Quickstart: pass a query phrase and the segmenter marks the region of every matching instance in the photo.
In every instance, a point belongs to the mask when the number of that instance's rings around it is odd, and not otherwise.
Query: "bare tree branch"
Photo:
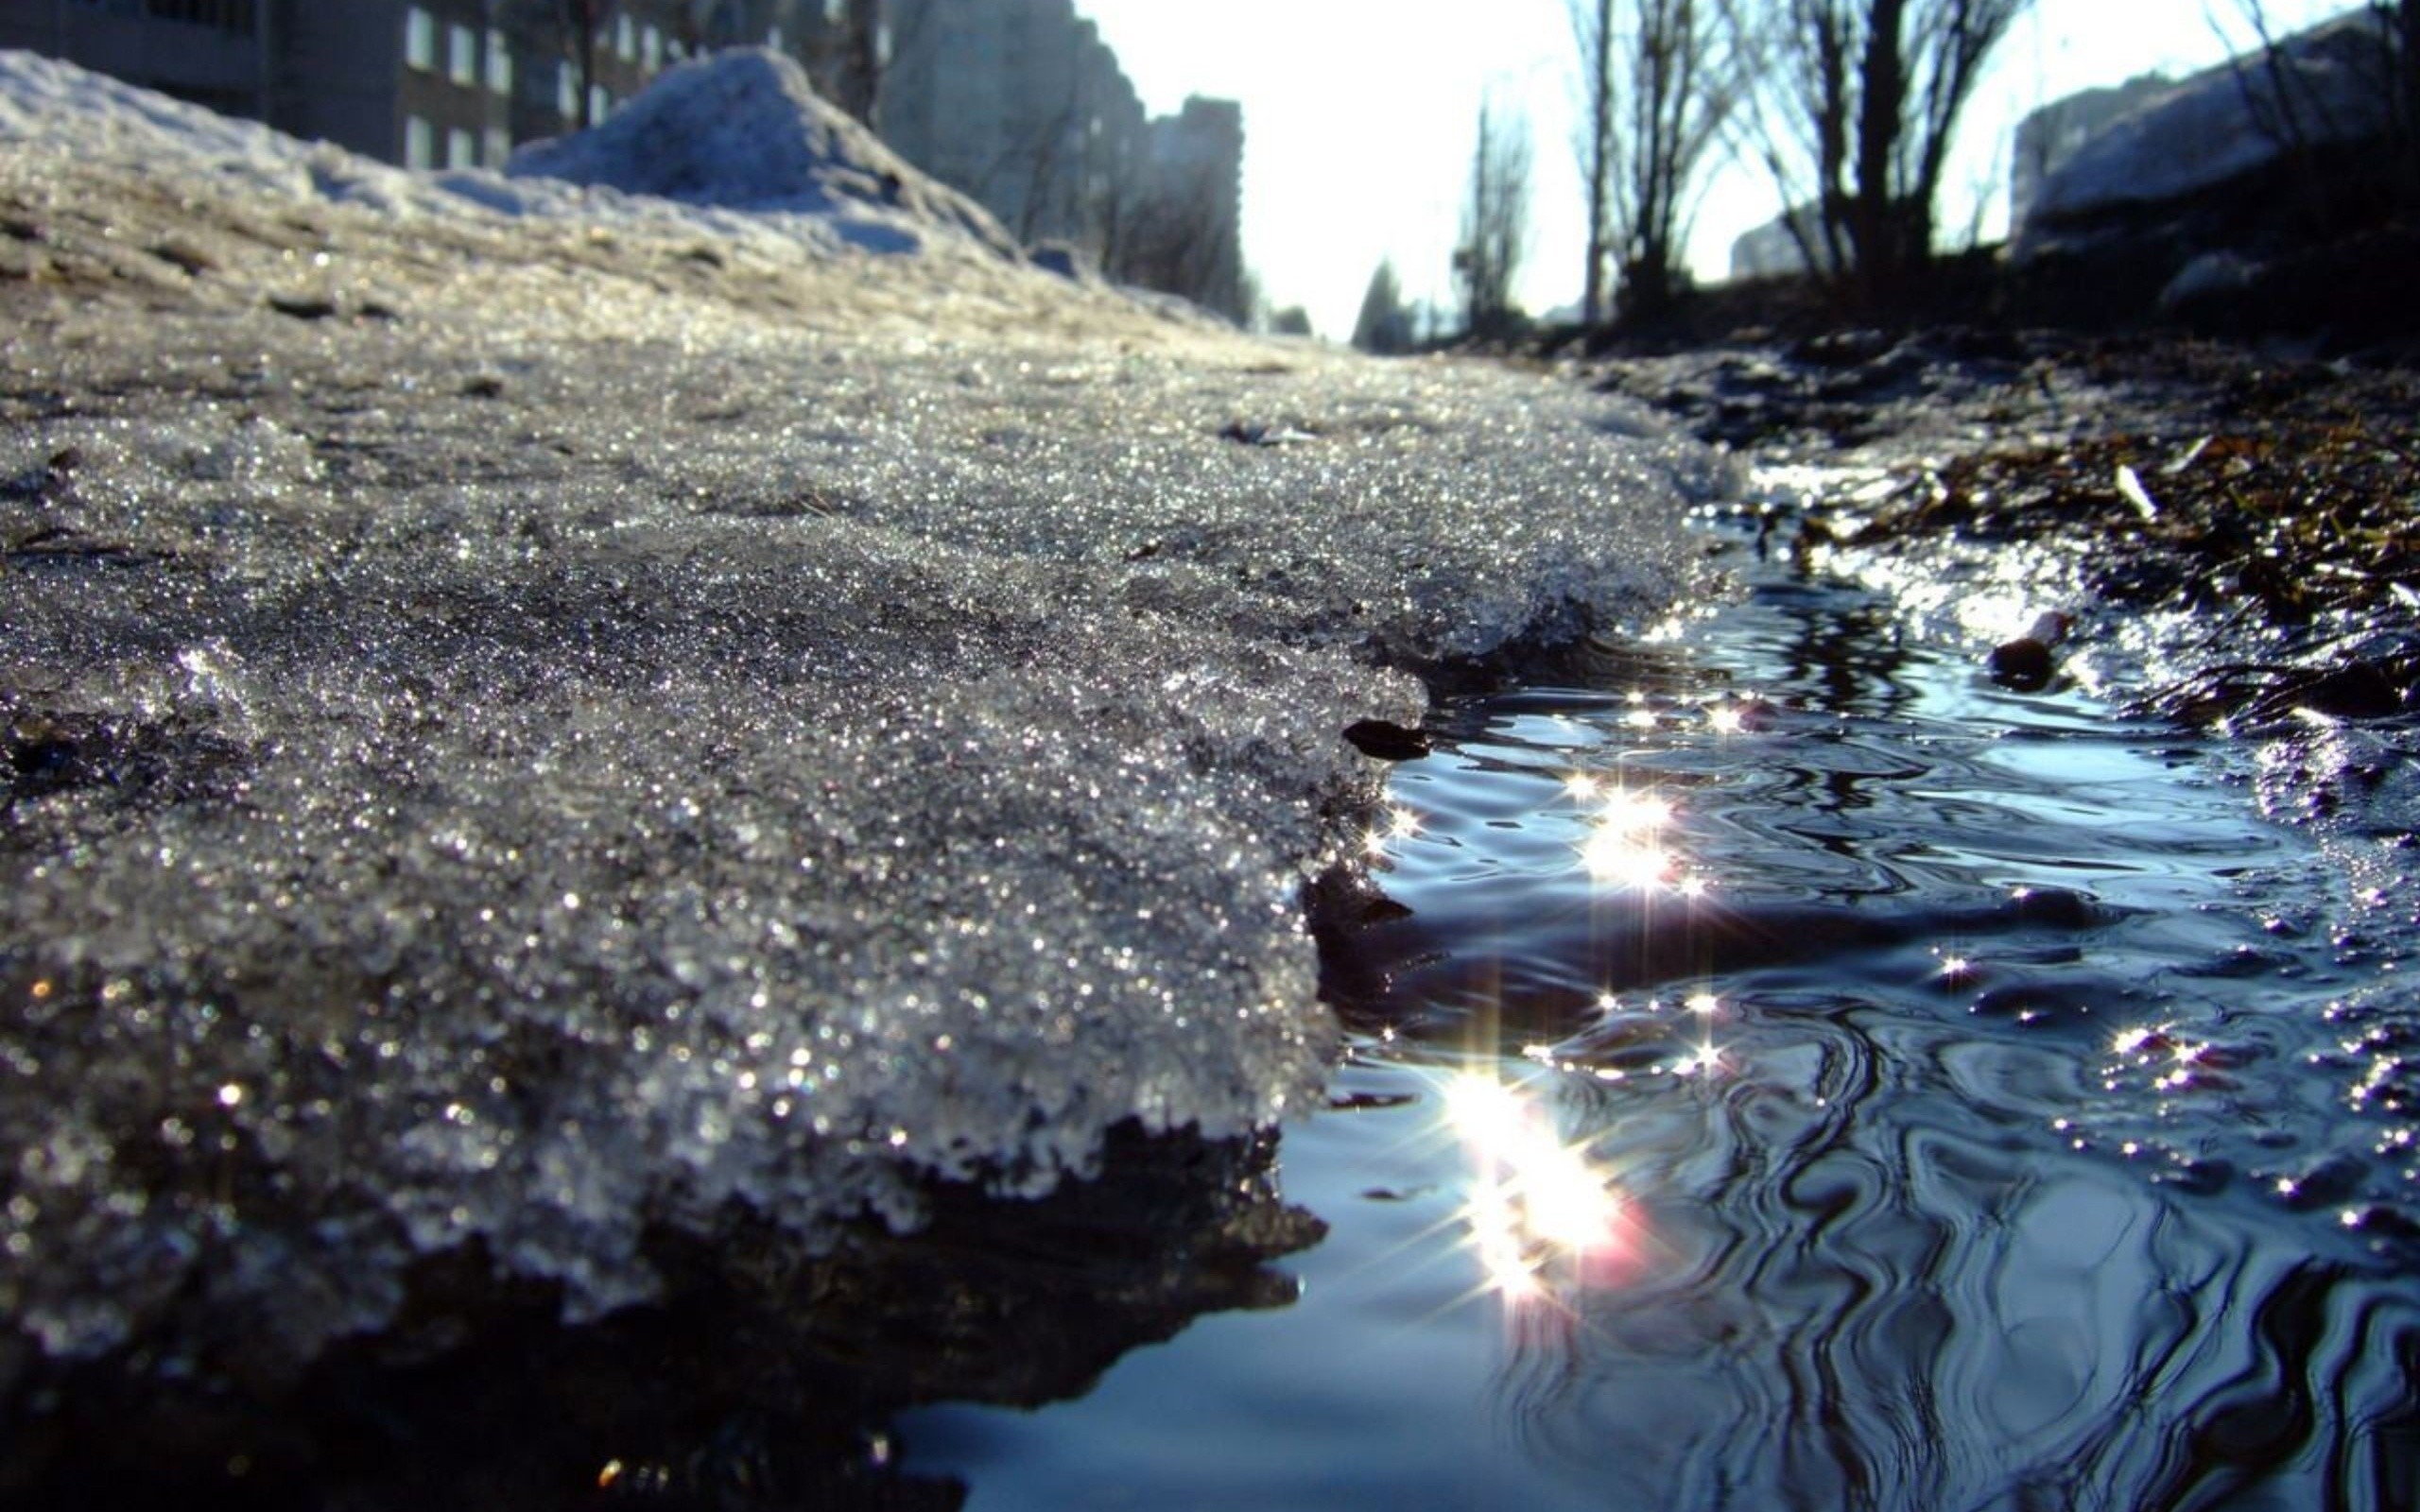
[[[1811,268],[1847,280],[1851,295],[1867,304],[1886,300],[1930,262],[1939,196],[1959,120],[1988,59],[2032,0],[1722,0],[1736,46],[1765,81],[1748,116],[1747,132],[1784,195],[1786,221]],[[1802,229],[1797,210],[1810,208],[1812,225]]]
[[[1468,195],[1463,211],[1461,242],[1454,256],[1454,276],[1462,295],[1467,327],[1474,335],[1490,336],[1508,334],[1520,318],[1511,291],[1526,250],[1530,194],[1530,141],[1526,116],[1508,121],[1492,104],[1481,104]]]

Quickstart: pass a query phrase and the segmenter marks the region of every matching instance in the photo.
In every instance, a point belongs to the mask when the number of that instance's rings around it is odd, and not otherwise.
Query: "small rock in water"
[[[2016,691],[2032,692],[2046,688],[2058,668],[2053,647],[2063,639],[2072,621],[2068,615],[2051,610],[2039,616],[2024,635],[1996,646],[1989,656],[1989,669],[1994,681]]]

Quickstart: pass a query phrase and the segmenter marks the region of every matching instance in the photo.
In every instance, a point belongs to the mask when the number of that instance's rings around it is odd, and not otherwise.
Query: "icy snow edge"
[[[867,1211],[909,1225],[935,1173],[1030,1192],[1088,1167],[1115,1124],[1240,1133],[1311,1098],[1335,1043],[1301,909],[1305,880],[1354,853],[1382,773],[1340,737],[1356,718],[1416,719],[1420,687],[1379,664],[1472,656],[1651,617],[1700,578],[1679,509],[1723,470],[1636,414],[1549,377],[1438,362],[1379,363],[1185,326],[992,256],[762,258],[758,216],[631,221],[636,198],[586,197],[596,223],[497,216],[420,180],[83,79],[61,86],[96,115],[95,146],[0,142],[0,200],[39,263],[0,286],[20,373],[0,457],[0,724],[10,744],[0,883],[0,1151],[20,1185],[0,1214],[0,1307],[48,1352],[89,1356],[136,1340],[216,1338],[285,1361],[392,1318],[428,1256],[473,1253],[587,1316],[651,1294],[650,1233],[711,1237],[737,1211],[819,1244]],[[333,280],[327,308],[240,295],[299,267]],[[23,122],[16,84],[51,72],[6,59],[0,95]],[[385,316],[352,298],[399,289]]]

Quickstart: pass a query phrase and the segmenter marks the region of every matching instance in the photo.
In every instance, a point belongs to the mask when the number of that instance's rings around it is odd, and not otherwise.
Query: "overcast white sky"
[[[1372,271],[1392,256],[1409,296],[1449,300],[1448,266],[1481,95],[1492,87],[1527,107],[1534,137],[1532,247],[1521,291],[1533,313],[1577,302],[1583,241],[1580,182],[1571,147],[1574,51],[1564,0],[1076,0],[1078,10],[1095,19],[1152,112],[1173,112],[1190,93],[1241,100],[1246,132],[1244,250],[1272,305],[1304,304],[1323,335],[1347,336]],[[1968,117],[1943,224],[1964,227],[1980,180],[1996,180],[2008,130],[2026,111],[2076,90],[2122,80],[2149,70],[2187,73],[2225,57],[2213,17],[2240,38],[2238,0],[2042,0],[2004,45]],[[1702,274],[1721,276],[1732,237],[1776,214],[1777,198],[1763,175],[1740,170],[1716,188],[1701,214],[1691,254]],[[2268,0],[2268,12],[2285,25],[2342,12],[2353,0]]]

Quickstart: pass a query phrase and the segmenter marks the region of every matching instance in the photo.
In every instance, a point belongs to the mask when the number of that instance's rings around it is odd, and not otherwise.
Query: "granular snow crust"
[[[1357,719],[1417,720],[1425,695],[1399,667],[1643,624],[1705,585],[1683,507],[1729,485],[1724,466],[1631,408],[1542,374],[1256,342],[1028,269],[906,196],[918,250],[878,257],[795,208],[768,215],[481,175],[545,213],[506,215],[448,185],[218,119],[24,54],[0,54],[0,728],[9,746],[0,825],[0,1385],[30,1357],[88,1357],[134,1343],[288,1366],[396,1316],[426,1258],[469,1254],[585,1317],[652,1294],[649,1233],[705,1236],[740,1212],[816,1245],[870,1212],[907,1227],[936,1175],[1030,1193],[1088,1166],[1114,1124],[1236,1133],[1303,1106],[1337,1045],[1302,912],[1305,881],[1357,851],[1381,773],[1339,734]]]

